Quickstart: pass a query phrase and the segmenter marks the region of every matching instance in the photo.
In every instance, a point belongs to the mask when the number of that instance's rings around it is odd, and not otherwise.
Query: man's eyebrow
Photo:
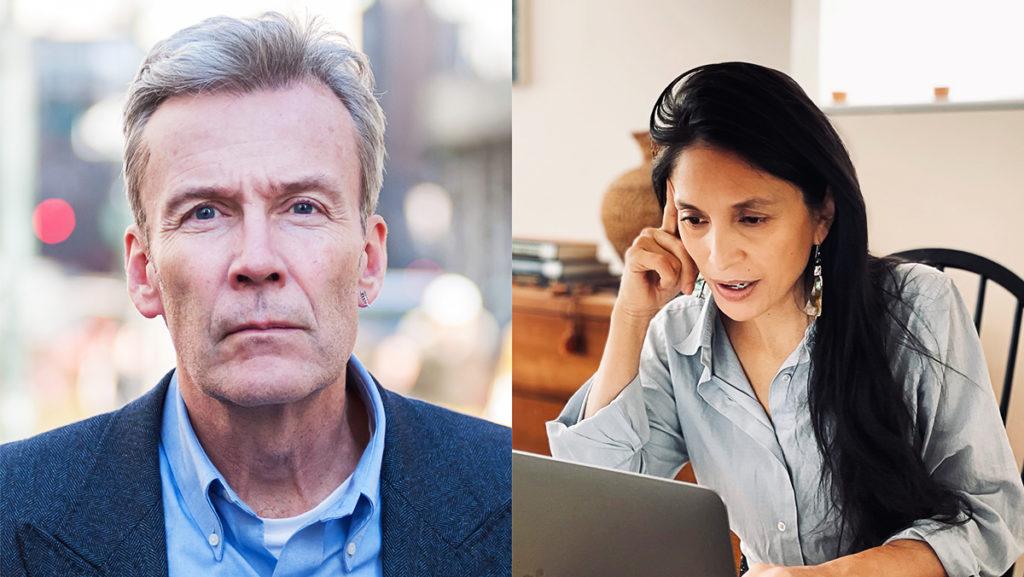
[[[180,192],[174,193],[165,205],[165,214],[176,214],[180,207],[196,200],[207,200],[213,198],[228,198],[237,194],[234,188],[200,185],[185,188]],[[280,194],[293,194],[315,190],[321,191],[330,196],[335,200],[339,200],[342,196],[339,190],[327,179],[319,175],[315,175],[291,181],[275,184],[274,188]]]
[[[305,192],[313,190],[321,191],[338,200],[342,197],[341,193],[330,180],[322,175],[313,175],[315,176],[304,177],[293,181],[282,183],[278,186],[282,192],[290,194]]]
[[[200,185],[186,188],[180,192],[174,193],[165,204],[165,208],[164,213],[170,215],[176,214],[180,207],[193,201],[221,197],[230,197],[235,193],[230,189],[222,187]]]
[[[734,210],[738,210],[764,208],[774,205],[776,201],[771,199],[760,197],[753,197],[731,205]],[[683,202],[677,202],[677,210],[692,210],[702,212],[701,209],[694,205]]]

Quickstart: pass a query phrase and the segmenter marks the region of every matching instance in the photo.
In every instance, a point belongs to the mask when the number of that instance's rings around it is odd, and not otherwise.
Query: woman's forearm
[[[926,542],[908,539],[895,541],[854,554],[842,557],[818,566],[823,571],[821,575],[825,577],[947,577],[945,569],[932,549]]]
[[[609,333],[600,364],[593,381],[584,413],[584,418],[591,416],[611,402],[638,374],[642,347],[651,318],[640,318],[624,313],[617,309],[613,309],[610,320]]]
[[[948,577],[936,554],[926,542],[914,540],[895,540],[890,543],[836,559],[816,566],[789,567],[777,565],[761,564],[754,564],[744,577],[937,577]]]

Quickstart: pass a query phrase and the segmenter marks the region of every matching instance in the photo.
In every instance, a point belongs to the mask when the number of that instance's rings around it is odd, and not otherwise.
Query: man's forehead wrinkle
[[[208,164],[215,161],[211,159],[202,158],[208,155],[216,157],[231,157],[232,150],[247,146],[246,156],[276,156],[275,151],[289,145],[292,139],[272,138],[258,133],[247,135],[247,139],[230,142],[211,142],[204,146],[197,144],[206,140],[201,138],[184,138],[179,133],[173,140],[179,143],[183,141],[188,144],[176,144],[170,147],[166,154],[155,154],[159,159],[164,161],[170,169],[176,165],[184,164],[188,167],[193,159],[200,157],[199,164]],[[253,145],[257,145],[257,149],[252,151]]]
[[[154,160],[166,170],[174,174],[174,180],[179,180],[181,175],[208,167],[220,168],[225,167],[230,171],[231,158],[244,158],[248,159],[261,157],[278,158],[277,152],[289,146],[291,138],[266,138],[257,134],[248,139],[229,143],[213,143],[198,149],[193,149],[194,145],[176,145],[166,155],[157,153]],[[310,169],[308,174],[301,175],[303,180],[314,174],[325,180],[336,180],[337,175],[332,175],[324,167]],[[324,140],[325,145],[345,146],[340,140],[318,139]],[[232,150],[248,146],[242,153],[232,155]],[[258,145],[254,151],[252,145]]]

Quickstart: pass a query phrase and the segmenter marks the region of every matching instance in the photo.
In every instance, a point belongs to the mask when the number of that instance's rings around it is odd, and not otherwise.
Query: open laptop
[[[736,577],[725,505],[712,490],[686,483],[560,461],[529,453],[513,451],[513,577]]]

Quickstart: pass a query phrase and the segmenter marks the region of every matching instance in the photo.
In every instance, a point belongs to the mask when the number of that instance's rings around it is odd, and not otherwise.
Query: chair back
[[[990,280],[1001,286],[1016,298],[1016,306],[1010,340],[1003,386],[999,405],[1002,421],[1006,422],[1012,387],[1019,342],[1022,317],[1024,313],[1024,279],[997,263],[981,256],[959,250],[935,248],[926,248],[897,252],[889,256],[929,265],[944,271],[948,267],[967,271],[979,275],[979,282],[973,317],[976,330],[980,332],[987,284]]]
[[[930,265],[943,271],[948,267],[967,271],[979,275],[979,282],[973,317],[976,330],[980,332],[987,283],[991,281],[1001,286],[1017,299],[1010,341],[1008,357],[999,406],[1001,417],[1005,427],[1008,412],[1020,335],[1022,316],[1024,312],[1024,279],[1003,266],[987,258],[960,250],[936,248],[925,248],[898,252],[890,255],[904,260]],[[1013,566],[1001,577],[1012,577],[1014,570]],[[1020,477],[1024,483],[1024,469]]]

